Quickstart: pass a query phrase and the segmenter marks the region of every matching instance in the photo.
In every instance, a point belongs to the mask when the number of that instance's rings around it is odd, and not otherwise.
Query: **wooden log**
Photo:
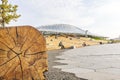
[[[46,51],[46,42],[43,36],[39,31],[34,28],[30,26],[19,26],[17,27],[12,27],[0,28],[0,80],[44,80],[43,72],[47,70],[48,70],[47,56]]]

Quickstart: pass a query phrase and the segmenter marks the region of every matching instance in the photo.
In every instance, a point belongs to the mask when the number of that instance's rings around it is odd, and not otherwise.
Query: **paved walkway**
[[[68,72],[75,73],[75,75],[81,78],[84,78],[90,80],[120,80],[120,44],[107,44],[105,45],[99,45],[86,47],[78,49],[74,49],[67,51],[61,54],[63,55],[60,56],[58,56],[56,57],[62,59],[60,60],[55,61],[57,62],[66,63],[69,65],[63,65],[53,66],[56,68],[61,68],[62,70],[63,71]]]

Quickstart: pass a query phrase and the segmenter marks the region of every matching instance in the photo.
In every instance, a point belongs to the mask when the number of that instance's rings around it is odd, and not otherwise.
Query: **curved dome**
[[[73,33],[80,34],[84,35],[85,33],[85,31],[75,26],[70,25],[66,24],[55,24],[53,25],[41,26],[37,28],[41,31],[48,31],[62,33]]]

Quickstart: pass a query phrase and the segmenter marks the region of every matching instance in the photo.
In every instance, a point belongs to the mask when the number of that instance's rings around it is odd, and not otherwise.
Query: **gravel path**
[[[56,58],[56,56],[61,55],[62,52],[67,51],[67,49],[65,50],[55,50],[46,52],[48,53],[48,66],[49,64],[48,70],[49,68],[48,72],[45,72],[45,74],[46,80],[87,80],[85,79],[79,78],[74,75],[74,74],[66,72],[61,71],[60,69],[54,68],[52,67],[54,66],[61,65],[61,63],[54,62],[55,60],[59,60],[60,59]],[[63,64],[62,63],[62,65],[63,65]]]

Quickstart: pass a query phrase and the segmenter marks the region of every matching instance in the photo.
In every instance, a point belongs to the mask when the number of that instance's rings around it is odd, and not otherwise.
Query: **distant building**
[[[81,29],[78,27],[72,25],[66,24],[55,24],[53,25],[49,25],[37,27],[38,30],[43,32],[45,34],[53,34],[51,33],[58,34],[62,33],[69,34],[73,34],[80,35],[88,37],[89,36],[99,37],[103,37],[104,38],[103,36],[98,36],[100,35],[94,34],[92,33],[87,30],[86,31]]]

